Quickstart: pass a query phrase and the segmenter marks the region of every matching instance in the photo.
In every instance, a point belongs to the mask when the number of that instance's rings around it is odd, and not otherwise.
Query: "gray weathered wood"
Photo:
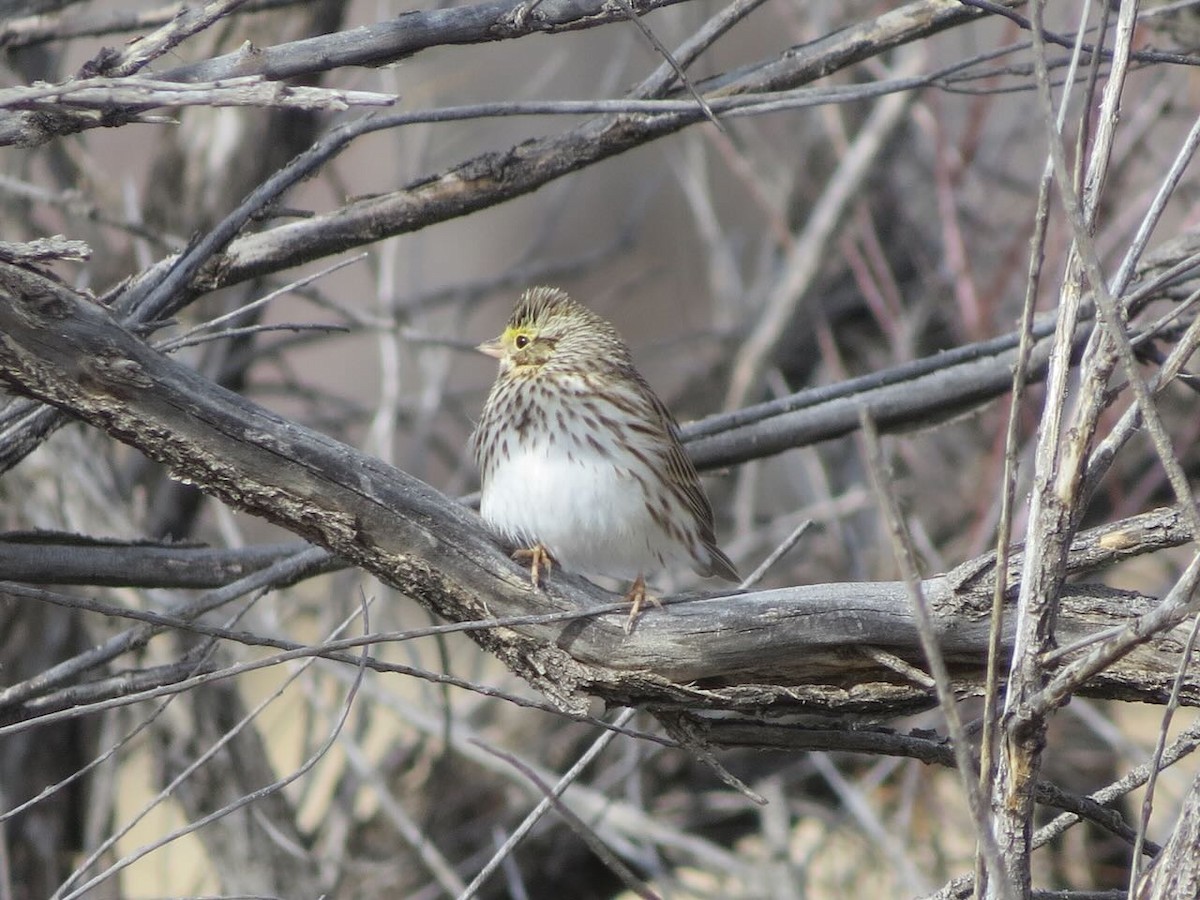
[[[1134,894],[1137,900],[1176,900],[1200,896],[1200,855],[1196,852],[1200,844],[1200,775],[1193,782],[1189,792],[1185,799],[1179,819],[1167,843],[1148,869]]]
[[[246,401],[147,346],[100,306],[46,278],[7,265],[0,268],[0,378],[14,388],[53,403],[170,466],[175,475],[232,504],[267,518],[361,565],[446,619],[455,621],[558,611],[579,613],[574,621],[472,632],[475,640],[566,709],[583,710],[590,696],[663,708],[867,712],[880,716],[907,712],[934,702],[928,683],[886,662],[886,654],[918,668],[923,664],[907,596],[900,583],[805,585],[776,590],[671,599],[663,610],[649,609],[630,637],[622,629],[625,613],[617,598],[581,580],[555,573],[545,592],[531,589],[525,571],[507,558],[473,513],[433,488],[382,462]],[[963,694],[974,693],[982,677],[990,583],[987,558],[924,584],[936,613],[940,641]],[[1160,703],[1168,694],[1181,643],[1163,637],[1140,646],[1087,686],[1086,693]],[[1059,622],[1059,642],[1073,641],[1126,621],[1156,600],[1096,586],[1076,585],[1067,592]],[[1092,546],[1079,546],[1073,558],[1090,564],[1135,551],[1137,533],[1148,535],[1143,548],[1186,540],[1172,514],[1128,526],[1127,540],[1112,540],[1113,529],[1096,533]],[[1200,703],[1200,672],[1190,674],[1183,692],[1183,703]]]

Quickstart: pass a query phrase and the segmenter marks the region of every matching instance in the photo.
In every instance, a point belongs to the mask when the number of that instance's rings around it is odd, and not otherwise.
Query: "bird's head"
[[[504,330],[497,338],[477,346],[479,351],[500,360],[502,370],[525,369],[540,369],[553,361],[567,361],[576,366],[611,358],[618,363],[627,359],[628,352],[616,331],[609,323],[574,301],[562,290],[549,287],[533,287],[523,293]]]

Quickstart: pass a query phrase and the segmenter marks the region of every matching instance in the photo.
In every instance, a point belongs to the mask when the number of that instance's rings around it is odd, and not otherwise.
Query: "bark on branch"
[[[470,510],[395,468],[248,402],[159,353],[119,324],[106,309],[42,276],[5,264],[0,270],[0,380],[64,409],[169,466],[174,474],[226,502],[270,519],[371,571],[444,618],[454,621],[549,612],[578,612],[575,621],[475,632],[472,637],[564,708],[581,711],[593,695],[612,703],[691,709],[869,711],[881,716],[907,712],[933,703],[905,587],[896,583],[813,585],[750,593],[671,598],[664,610],[650,610],[630,637],[623,632],[624,609],[615,598],[581,580],[556,574],[545,592],[531,590],[526,572],[509,560]],[[982,678],[990,602],[986,560],[973,569],[929,579],[923,585],[936,613],[938,638],[961,693],[975,692]],[[1083,687],[1085,694],[1160,702],[1168,695],[1182,642],[1167,635],[1151,637]],[[1084,641],[1154,606],[1154,599],[1091,585],[1076,585],[1064,597],[1058,632],[1062,645]],[[1167,512],[1156,522],[1127,527],[1120,542],[1101,531],[1073,557],[1089,568],[1131,551],[1130,534],[1153,535],[1146,547],[1184,536]],[[1200,704],[1200,670],[1187,678],[1182,702]]]

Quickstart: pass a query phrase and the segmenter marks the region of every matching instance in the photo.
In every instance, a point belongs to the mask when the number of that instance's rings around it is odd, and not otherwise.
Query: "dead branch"
[[[612,597],[578,579],[557,575],[546,593],[532,591],[525,573],[505,557],[473,515],[442,494],[391,467],[219,389],[193,371],[159,354],[121,326],[103,308],[43,277],[6,266],[1,277],[6,302],[0,309],[0,377],[16,388],[66,409],[171,467],[174,473],[233,505],[271,519],[362,566],[450,621],[539,613],[610,609]],[[677,598],[662,612],[647,616],[631,638],[624,635],[619,613],[571,622],[472,634],[475,640],[565,708],[580,711],[588,693],[614,703],[681,708],[858,710],[887,716],[929,705],[932,690],[860,653],[861,647],[879,647],[918,667],[923,662],[905,587],[897,583],[804,586],[736,595]],[[975,692],[982,676],[990,591],[961,592],[968,579],[939,577],[922,584],[937,615],[937,637],[956,678],[956,691]],[[1179,645],[1167,635],[1154,635],[1087,685],[1086,690],[1105,696],[1161,702],[1168,694]],[[1065,591],[1058,633],[1063,644],[1087,640],[1153,605],[1153,599],[1082,584]],[[1188,679],[1182,702],[1200,703],[1200,679]],[[1080,550],[1081,558],[1094,559],[1092,548]]]

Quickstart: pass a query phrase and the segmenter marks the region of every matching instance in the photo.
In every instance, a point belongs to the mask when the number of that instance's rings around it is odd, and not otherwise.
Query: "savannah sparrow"
[[[633,605],[625,630],[630,630],[646,597],[644,574],[648,568],[684,562],[699,574],[738,581],[734,565],[714,542],[712,510],[695,470],[681,446],[676,421],[632,364],[630,351],[613,326],[555,288],[535,287],[523,293],[501,335],[477,348],[500,361],[499,372],[470,443],[482,478],[481,516],[497,533],[520,548],[514,557],[530,561],[533,585],[554,562],[575,573],[634,579],[627,598]]]

